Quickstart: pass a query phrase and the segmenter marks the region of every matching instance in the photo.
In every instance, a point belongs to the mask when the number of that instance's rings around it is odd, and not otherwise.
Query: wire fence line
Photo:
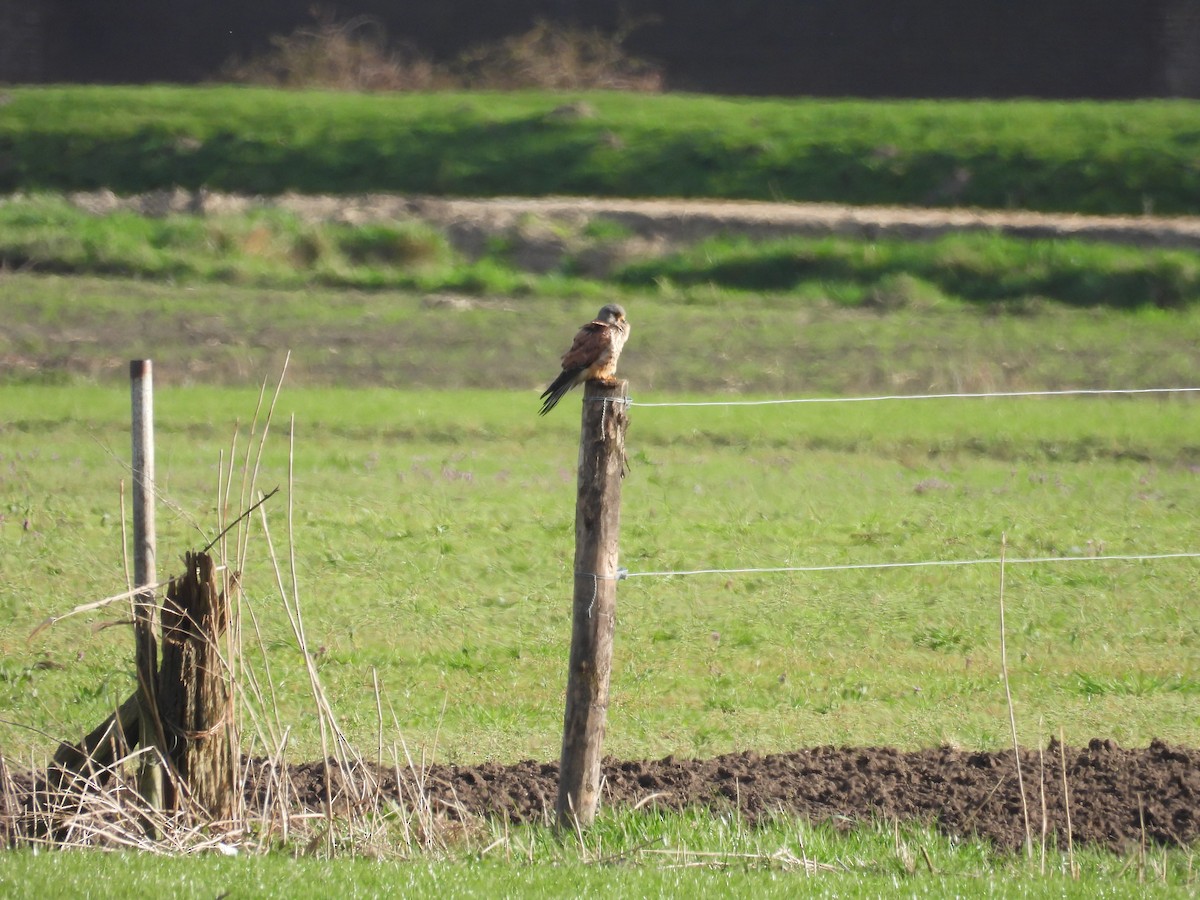
[[[1161,387],[1136,389],[1075,389],[922,394],[854,396],[848,397],[809,397],[757,400],[731,400],[664,402],[648,402],[636,401],[631,398],[597,398],[599,402],[621,404],[629,407],[652,408],[707,407],[742,407],[805,404],[819,404],[964,399],[978,399],[1083,396],[1118,396],[1164,394],[1200,394],[1200,387]]]
[[[1200,559],[1200,552],[1185,551],[1168,553],[1087,555],[1047,557],[1003,558],[998,557],[960,560],[929,560],[869,563],[757,567],[709,568],[633,572],[622,566],[615,576],[590,573],[575,573],[594,579],[616,579],[684,577],[708,575],[807,573],[935,567],[961,567],[985,565],[1022,565],[1114,561],[1124,562],[1181,559]],[[813,397],[776,399],[669,402],[639,402],[630,398],[599,398],[601,402],[619,404],[629,407],[657,408],[710,407],[743,407],[785,405],[964,399],[1088,396],[1117,396],[1200,393],[1200,387],[1159,387],[1130,389],[1103,389],[1081,388],[1072,389],[902,395],[879,395],[840,397]]]
[[[960,567],[982,565],[1016,565],[1116,561],[1142,561],[1180,559],[1200,559],[1200,551],[1194,552],[1182,552],[1147,554],[1117,554],[1047,557],[1003,558],[998,557],[956,560],[932,560],[845,564],[764,567],[714,568],[683,570],[629,571],[623,568],[618,571],[617,580],[650,577],[675,577],[709,575],[805,573],[933,567]]]

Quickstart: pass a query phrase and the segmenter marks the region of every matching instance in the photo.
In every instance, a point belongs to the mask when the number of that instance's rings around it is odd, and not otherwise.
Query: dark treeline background
[[[1110,98],[1200,95],[1200,0],[702,0],[419,0],[343,0],[319,7],[342,20],[365,14],[379,21],[393,40],[407,42],[439,61],[449,61],[469,47],[525,31],[538,19],[611,31],[632,24],[628,50],[663,67],[668,89],[718,93],[882,97],[985,97]],[[12,82],[192,82],[211,79],[225,60],[263,50],[272,34],[285,34],[312,18],[313,0],[0,0],[0,80]]]

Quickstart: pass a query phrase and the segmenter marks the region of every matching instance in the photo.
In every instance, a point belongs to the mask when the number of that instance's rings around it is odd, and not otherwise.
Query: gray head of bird
[[[597,316],[597,321],[613,324],[624,323],[626,320],[626,314],[624,309],[620,304],[608,304],[601,308]]]

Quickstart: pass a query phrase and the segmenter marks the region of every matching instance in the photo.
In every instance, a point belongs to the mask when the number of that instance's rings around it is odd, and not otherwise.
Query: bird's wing
[[[602,359],[606,352],[611,351],[611,340],[610,327],[606,322],[594,321],[583,326],[576,335],[570,349],[562,356],[562,369],[567,370],[588,369]]]

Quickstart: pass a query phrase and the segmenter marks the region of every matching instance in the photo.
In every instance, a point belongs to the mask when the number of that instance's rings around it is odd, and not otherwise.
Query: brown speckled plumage
[[[547,414],[571,388],[590,380],[609,381],[614,377],[620,354],[629,336],[630,328],[623,307],[617,304],[608,304],[600,310],[595,320],[584,325],[576,335],[570,348],[562,357],[562,371],[541,396],[543,403],[540,414]]]

